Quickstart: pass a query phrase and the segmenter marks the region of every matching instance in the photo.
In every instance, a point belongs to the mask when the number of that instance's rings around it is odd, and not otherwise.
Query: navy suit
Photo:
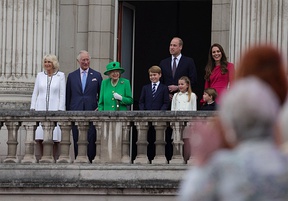
[[[81,81],[80,68],[68,74],[66,89],[66,110],[83,111],[89,111],[87,110],[94,111],[98,106],[98,96],[100,92],[102,77],[100,73],[90,68],[89,69],[87,76],[86,84],[84,92],[82,92],[82,85]],[[90,163],[93,160],[96,154],[96,147],[95,143],[96,139],[96,132],[95,128],[91,121],[87,136],[88,142],[88,150],[87,152]],[[75,158],[78,154],[78,144],[77,146],[78,138],[78,130],[76,126],[73,126],[72,129],[74,144]]]
[[[172,69],[171,65],[172,61],[172,56],[161,61],[159,65],[162,71],[162,75],[161,80],[162,83],[168,86],[171,85],[178,85],[178,81],[182,76],[186,76],[190,79],[191,83],[192,91],[193,89],[197,82],[197,73],[194,61],[192,58],[186,57],[182,55],[180,60],[177,66],[174,78],[173,79],[172,73]]]
[[[167,86],[163,84],[159,83],[154,98],[152,95],[152,84],[148,84],[144,86],[143,85],[139,102],[139,109],[142,110],[168,110],[170,102],[169,95],[169,90]],[[147,147],[147,155],[150,162],[155,156],[155,148],[156,132],[154,127],[150,121],[149,124],[149,129],[147,135],[148,146]]]
[[[152,97],[152,85],[150,84],[143,86],[139,102],[139,109],[142,110],[168,110],[169,104],[170,104],[169,95],[169,91],[167,86],[163,84],[160,83],[158,86],[154,97]]]

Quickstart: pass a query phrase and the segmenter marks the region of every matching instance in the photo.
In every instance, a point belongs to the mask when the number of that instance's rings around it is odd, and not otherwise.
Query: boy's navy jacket
[[[209,104],[205,103],[201,108],[201,110],[216,110],[217,109],[217,105],[215,101],[213,103]]]
[[[154,98],[152,96],[152,87],[151,83],[146,85],[142,88],[140,99],[139,102],[139,109],[142,110],[168,110],[169,104],[170,104],[169,93],[168,87],[165,85],[160,83],[157,88]]]

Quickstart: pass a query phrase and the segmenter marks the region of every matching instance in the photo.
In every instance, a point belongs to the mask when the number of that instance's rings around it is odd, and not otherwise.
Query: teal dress
[[[131,105],[133,102],[131,87],[130,82],[129,80],[120,77],[118,82],[116,86],[112,86],[111,82],[111,78],[102,81],[101,86],[99,101],[98,106],[98,111],[125,111],[127,110],[127,106]],[[113,93],[117,93],[121,95],[122,97],[122,101],[117,101],[119,100],[114,99]]]

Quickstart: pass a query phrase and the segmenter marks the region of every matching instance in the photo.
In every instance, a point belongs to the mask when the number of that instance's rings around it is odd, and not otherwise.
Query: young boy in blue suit
[[[148,71],[151,83],[144,86],[143,86],[139,102],[139,109],[142,110],[168,110],[170,102],[169,95],[169,90],[167,86],[163,84],[159,81],[162,75],[160,66],[152,66]],[[156,132],[150,121],[149,124],[149,128],[147,138],[148,143],[149,143],[147,147],[147,153],[148,159],[150,162],[154,159],[155,155],[155,143],[154,145]]]
[[[169,91],[167,86],[163,84],[159,81],[162,75],[160,66],[152,66],[148,71],[151,83],[144,86],[143,85],[139,102],[139,109],[142,110],[168,110],[168,108],[170,103],[169,96]],[[153,88],[154,86],[154,93],[152,93]]]

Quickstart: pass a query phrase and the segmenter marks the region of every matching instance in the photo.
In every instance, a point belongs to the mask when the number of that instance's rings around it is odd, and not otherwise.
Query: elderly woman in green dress
[[[109,78],[105,80],[102,81],[99,100],[98,106],[98,110],[101,111],[123,111],[127,110],[128,106],[132,104],[133,102],[132,93],[131,88],[130,81],[126,79],[121,77],[121,75],[125,70],[121,67],[119,62],[111,62],[106,66],[106,70],[104,74],[109,76]]]

